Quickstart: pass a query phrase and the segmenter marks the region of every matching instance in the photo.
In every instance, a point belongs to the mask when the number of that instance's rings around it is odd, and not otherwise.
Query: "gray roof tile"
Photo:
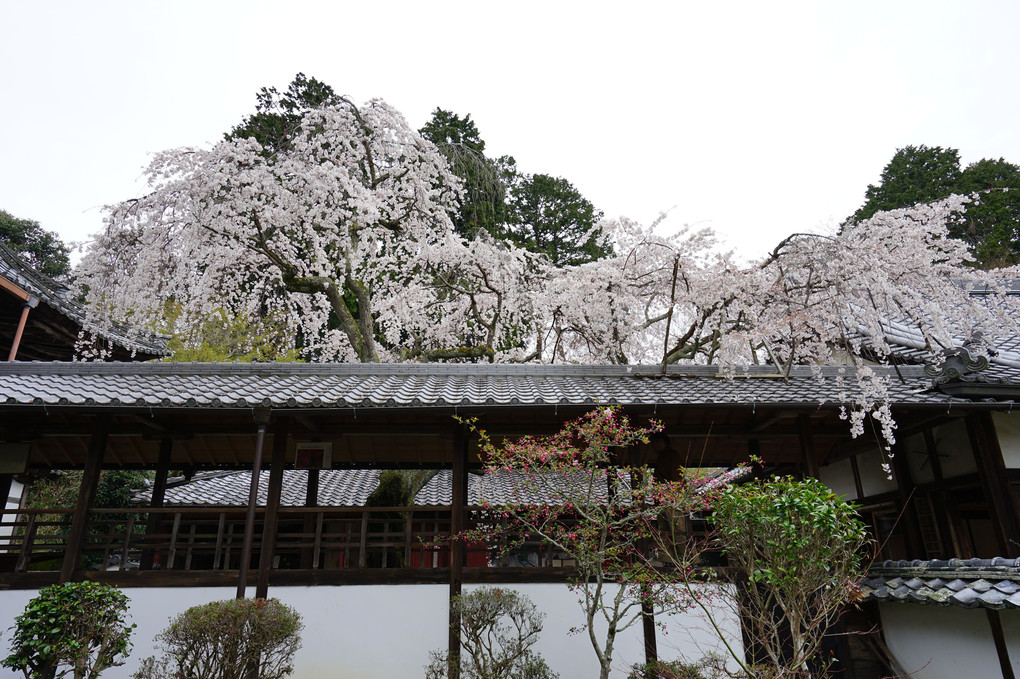
[[[810,367],[795,367],[788,379],[775,378],[772,369],[756,366],[730,379],[713,366],[675,366],[662,376],[658,367],[622,366],[359,364],[204,364],[173,363],[0,363],[0,405],[38,404],[79,406],[130,405],[149,407],[244,408],[258,406],[285,408],[341,408],[440,407],[494,405],[597,405],[651,403],[676,404],[708,404],[712,403],[834,405],[855,398],[857,387],[851,376],[841,389],[837,380],[845,369],[827,366],[817,371],[820,379]],[[945,404],[967,402],[929,390],[930,382],[920,366],[908,366],[895,370],[878,369],[887,379],[893,404]]]
[[[1020,559],[996,558],[992,559],[888,561],[875,564],[860,584],[866,600],[906,602],[970,608],[1015,609],[1020,608]]]

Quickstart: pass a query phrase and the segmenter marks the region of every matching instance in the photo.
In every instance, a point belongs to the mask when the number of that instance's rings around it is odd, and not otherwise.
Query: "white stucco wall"
[[[983,609],[969,609],[908,604],[884,604],[879,607],[887,646],[912,679],[946,679],[998,677],[1002,676],[986,613]],[[1014,674],[1020,675],[1020,611],[1004,610],[999,613]]]
[[[1012,411],[1007,413],[999,412],[992,413],[993,422],[996,430],[1006,469],[1020,469],[1020,411]]]
[[[448,633],[448,585],[395,585],[391,586],[297,587],[272,587],[269,594],[298,609],[303,617],[302,647],[296,656],[295,679],[411,679],[424,676],[429,651],[446,648]],[[562,679],[587,679],[597,674],[597,665],[587,634],[570,634],[570,628],[582,625],[583,619],[575,596],[566,586],[551,584],[506,586],[529,596],[546,615],[544,629],[536,648]],[[144,657],[154,654],[153,637],[165,627],[169,618],[194,605],[234,596],[233,588],[139,588],[124,590],[130,596],[132,621],[136,623],[133,652],[125,665],[103,673],[104,679],[128,679]],[[710,650],[723,650],[720,642],[703,617],[690,612],[667,620],[667,634],[658,633],[659,656],[664,659],[683,657],[694,662]],[[617,637],[613,677],[623,679],[630,665],[644,660],[643,639],[639,624]],[[739,625],[731,610],[728,590],[706,597],[736,649],[740,647]],[[0,630],[9,627],[35,591],[0,591]],[[0,668],[0,679],[15,679],[21,675]],[[6,634],[0,640],[0,653],[8,654]]]

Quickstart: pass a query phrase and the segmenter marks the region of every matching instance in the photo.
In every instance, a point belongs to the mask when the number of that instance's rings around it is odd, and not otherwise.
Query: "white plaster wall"
[[[819,469],[819,478],[831,491],[847,500],[858,500],[851,459],[847,458],[837,462],[826,465]]]
[[[296,656],[294,679],[410,679],[423,676],[430,650],[445,649],[448,637],[448,585],[396,585],[392,586],[276,587],[269,594],[300,610],[305,625],[301,648]],[[576,596],[563,585],[538,584],[506,586],[529,596],[546,615],[544,631],[536,648],[562,679],[588,679],[597,673],[597,665],[587,634],[570,634],[569,629],[584,624]],[[170,618],[191,606],[234,596],[233,588],[138,588],[125,590],[131,600],[131,620],[138,625],[134,635],[134,649],[125,666],[105,671],[103,679],[128,679],[143,658],[154,654],[153,639]],[[709,649],[723,649],[703,617],[689,613],[668,619],[666,635],[659,633],[659,656],[664,659],[682,657],[695,662]],[[617,638],[613,678],[622,679],[631,664],[644,661],[643,642],[640,623]],[[739,625],[732,614],[728,589],[706,599],[715,611],[735,648],[740,649]],[[31,591],[0,591],[0,630],[9,627],[35,593]],[[0,668],[0,679],[15,679],[21,675]],[[0,638],[0,653],[7,656],[7,634]]]
[[[884,604],[879,607],[887,645],[908,674],[915,679],[947,679],[997,677],[1002,676],[986,613],[983,609],[968,609],[908,604]],[[1014,674],[1020,675],[1020,611],[1005,610],[999,612]]]
[[[998,437],[1006,469],[1020,469],[1020,411],[1007,413],[997,412],[992,413],[993,421]]]

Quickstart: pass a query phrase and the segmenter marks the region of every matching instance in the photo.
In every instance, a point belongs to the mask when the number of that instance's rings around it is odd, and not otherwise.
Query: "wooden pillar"
[[[463,568],[465,557],[465,543],[459,539],[453,539],[451,543],[450,572],[449,645],[450,679],[460,679],[460,643],[461,621],[453,605],[454,599],[462,594]],[[467,460],[469,439],[462,427],[457,427],[453,443],[451,527],[451,535],[457,537],[465,528],[465,507],[467,503]]]
[[[81,556],[89,521],[89,513],[94,501],[109,431],[109,416],[101,415],[96,418],[94,432],[91,437],[77,503],[68,538],[59,580],[62,583],[70,581],[81,560]]]
[[[172,439],[166,438],[161,441],[156,473],[153,484],[150,502],[150,508],[160,509],[164,507],[166,485],[168,477],[173,444]],[[159,532],[162,520],[162,513],[150,513],[146,525],[146,536],[153,536]],[[142,551],[139,570],[152,570],[154,563],[156,550],[152,547],[148,547]]]
[[[261,471],[261,461],[265,435],[270,411],[265,411],[256,411],[257,430],[255,447],[253,455],[252,472],[246,516],[245,527],[240,560],[236,598],[240,599],[246,597],[247,578],[251,559],[254,534],[255,512],[258,496],[258,489]]]
[[[810,426],[810,416],[806,414],[801,414],[798,418],[798,426],[799,439],[803,458],[804,470],[805,475],[815,479],[819,478],[819,467],[817,458],[817,454]]]
[[[15,333],[7,360],[9,362],[13,362],[16,358],[27,320],[30,310],[38,305],[38,299],[34,297],[30,297],[24,304]]]
[[[310,508],[318,506],[318,496],[320,471],[317,469],[307,469],[307,475],[306,490],[304,506]],[[315,551],[313,547],[307,547],[302,549],[301,554],[301,568],[306,569],[318,566],[314,564],[315,556]],[[304,518],[302,532],[306,536],[316,530],[317,522],[315,518],[312,514],[306,514]]]
[[[273,448],[266,510],[263,529],[263,536],[255,598],[266,598],[268,592],[269,578],[273,563],[278,525],[278,512],[281,500],[283,475],[288,437],[288,428],[286,419],[281,419],[273,431]]]
[[[641,607],[645,656],[646,664],[650,664],[657,661],[657,643],[655,626],[654,611],[651,603],[646,597],[643,598]],[[647,585],[642,589],[647,592]]]
[[[980,480],[989,508],[1001,556],[1016,558],[1020,555],[1020,545],[1017,544],[1016,537],[1020,532],[1020,513],[1014,500],[1011,496],[1003,458],[991,414],[987,412],[969,414],[966,418],[967,429],[976,462]],[[976,555],[986,558],[994,555]]]

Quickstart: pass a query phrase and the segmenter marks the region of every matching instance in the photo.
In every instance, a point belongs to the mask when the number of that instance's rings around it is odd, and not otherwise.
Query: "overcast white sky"
[[[646,223],[671,208],[670,224],[709,224],[745,257],[759,256],[790,232],[828,228],[856,209],[896,149],[912,143],[959,148],[965,164],[988,156],[1020,163],[1020,3],[1015,0],[800,2],[527,2],[284,2],[105,2],[0,0],[0,209],[34,220],[68,240],[83,241],[102,226],[102,206],[144,193],[142,171],[152,152],[176,146],[212,144],[255,107],[255,93],[263,86],[285,87],[299,70],[360,101],[379,96],[401,110],[414,128],[422,126],[436,106],[473,116],[491,155],[512,154],[523,171],[564,176],[609,216],[625,215]]]

